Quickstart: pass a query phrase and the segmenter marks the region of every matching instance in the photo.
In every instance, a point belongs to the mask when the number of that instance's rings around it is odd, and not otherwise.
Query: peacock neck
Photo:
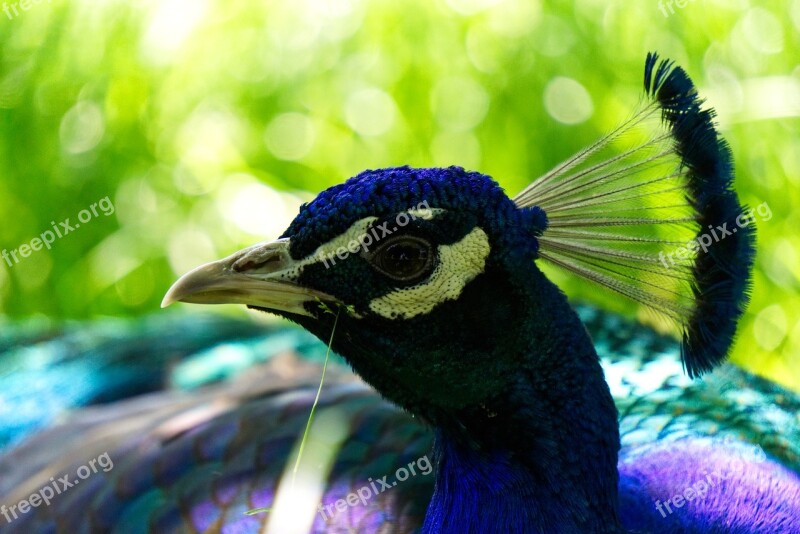
[[[539,283],[534,288],[529,277],[525,287],[531,306],[526,306],[527,316],[521,319],[526,345],[519,347],[519,369],[509,374],[507,387],[490,400],[437,421],[434,453],[436,460],[436,487],[422,528],[425,534],[477,532],[620,533],[617,503],[617,456],[619,448],[617,413],[595,351],[584,328],[560,291],[543,277],[533,277]]]

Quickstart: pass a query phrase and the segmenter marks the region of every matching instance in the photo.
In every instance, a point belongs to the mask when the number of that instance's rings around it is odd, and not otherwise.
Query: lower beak
[[[259,307],[273,311],[312,316],[304,305],[309,302],[319,301],[335,303],[336,299],[324,293],[301,286],[287,279],[294,274],[296,266],[288,251],[290,239],[282,239],[273,242],[261,243],[239,251],[221,260],[201,265],[183,276],[174,283],[165,296],[161,304],[162,308],[178,301],[190,303],[213,304],[233,303]]]

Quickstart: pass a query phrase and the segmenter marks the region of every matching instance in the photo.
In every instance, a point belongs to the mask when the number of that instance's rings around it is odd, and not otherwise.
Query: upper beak
[[[319,300],[330,303],[337,301],[331,296],[286,280],[288,274],[297,266],[289,254],[289,238],[272,242],[260,243],[237,252],[223,259],[202,265],[189,272],[175,282],[164,297],[161,306],[165,307],[177,301],[208,304],[236,303],[260,307],[275,311],[312,316],[305,308],[305,303]]]

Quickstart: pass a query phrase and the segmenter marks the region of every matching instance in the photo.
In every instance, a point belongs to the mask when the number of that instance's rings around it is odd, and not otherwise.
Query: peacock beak
[[[190,303],[211,304],[235,303],[259,307],[273,311],[312,316],[306,309],[305,304],[312,301],[337,302],[332,296],[297,284],[287,279],[296,271],[296,265],[289,253],[289,238],[270,242],[260,243],[239,251],[223,259],[202,265],[179,278],[167,292],[161,304],[162,308],[178,301]]]

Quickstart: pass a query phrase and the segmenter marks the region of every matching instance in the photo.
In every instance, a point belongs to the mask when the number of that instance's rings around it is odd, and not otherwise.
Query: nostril
[[[272,253],[266,257],[259,259],[249,255],[235,262],[232,267],[234,270],[239,272],[246,271],[264,270],[271,272],[278,270],[278,266],[283,263],[280,255],[276,253]]]
[[[288,254],[287,247],[289,243],[280,241],[261,245],[257,245],[246,250],[231,265],[232,270],[245,274],[268,274],[276,272],[286,268],[291,261]]]

